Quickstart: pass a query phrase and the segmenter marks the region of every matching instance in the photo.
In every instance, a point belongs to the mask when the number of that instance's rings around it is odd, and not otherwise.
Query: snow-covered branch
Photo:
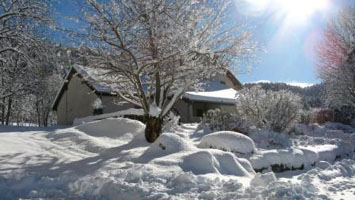
[[[223,73],[239,60],[251,58],[257,48],[255,43],[251,41],[251,34],[243,30],[241,26],[230,23],[226,23],[228,15],[227,8],[233,1],[174,1],[164,0],[160,1],[150,0],[145,1],[129,0],[116,1],[112,0],[103,2],[94,0],[87,0],[87,4],[83,8],[84,19],[87,25],[83,40],[87,41],[85,48],[89,50],[82,55],[85,65],[92,68],[104,70],[106,75],[101,80],[115,85],[115,90],[120,98],[135,105],[139,104],[143,109],[146,116],[162,119],[169,111],[178,99],[188,90],[198,86],[201,81],[210,78],[219,72]],[[161,111],[159,115],[149,116],[151,107]]]

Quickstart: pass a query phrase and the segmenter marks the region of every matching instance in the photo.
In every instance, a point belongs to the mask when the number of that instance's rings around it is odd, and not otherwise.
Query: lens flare
[[[330,0],[236,0],[237,2],[241,2],[248,8],[246,9],[243,8],[244,14],[256,16],[257,15],[269,14],[271,12],[273,13],[273,17],[277,20],[284,20],[284,22],[293,25],[297,25],[306,23],[311,17],[323,11],[327,10],[330,6]]]

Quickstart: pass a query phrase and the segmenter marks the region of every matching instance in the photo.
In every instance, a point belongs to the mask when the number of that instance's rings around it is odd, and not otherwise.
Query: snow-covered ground
[[[304,134],[284,142],[285,138],[281,138],[283,147],[274,149],[256,134],[250,137],[255,138],[254,142],[247,136],[225,132],[209,134],[206,130],[197,130],[198,124],[184,124],[172,133],[163,133],[154,144],[146,143],[144,137],[144,125],[137,121],[119,118],[102,120],[67,128],[50,128],[10,127],[0,126],[0,199],[38,199],[42,198],[53,199],[219,199],[355,199],[355,162],[353,157],[354,145],[354,131],[351,127],[337,126],[333,124],[312,127],[300,126],[297,131]],[[278,173],[271,172],[271,164],[284,164],[284,167],[295,168],[300,167],[300,163],[304,164],[301,170],[289,171]],[[266,168],[262,173],[255,173],[256,164]],[[277,142],[278,137],[273,137],[272,143]],[[233,141],[240,145],[233,146]],[[246,147],[241,149],[242,144]]]

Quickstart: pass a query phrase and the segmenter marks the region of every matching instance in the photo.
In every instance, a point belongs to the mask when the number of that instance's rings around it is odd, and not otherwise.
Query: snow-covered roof
[[[105,83],[104,78],[106,77],[102,76],[108,72],[106,70],[93,68],[85,67],[78,65],[74,65],[73,67],[78,74],[86,81],[91,85],[96,92],[103,93],[111,94],[113,90],[112,89],[113,85],[106,82]]]
[[[238,91],[232,88],[228,88],[230,89],[225,89],[213,91],[197,92],[186,92],[183,97],[190,100],[195,101],[211,102],[216,103],[221,103],[234,104],[235,102],[236,96],[238,92]]]

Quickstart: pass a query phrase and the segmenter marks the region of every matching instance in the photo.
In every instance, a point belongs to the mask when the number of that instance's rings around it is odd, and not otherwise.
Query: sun
[[[330,7],[330,0],[244,0],[247,4],[249,8],[248,11],[250,15],[260,15],[260,14],[272,12],[274,15],[275,20],[281,20],[285,23],[292,24],[301,24],[306,23],[313,16],[322,12],[326,10]]]
[[[321,11],[326,10],[329,6],[329,1],[327,0],[271,0],[278,4],[281,10],[285,16],[288,21],[289,19],[291,23],[303,22],[307,21],[311,17]]]

